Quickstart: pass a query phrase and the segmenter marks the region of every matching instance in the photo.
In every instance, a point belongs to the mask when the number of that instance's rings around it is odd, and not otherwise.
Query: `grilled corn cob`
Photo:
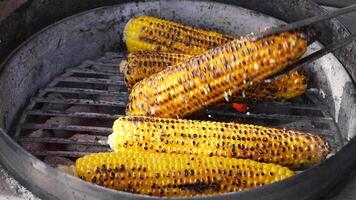
[[[279,100],[286,100],[302,95],[306,91],[307,87],[307,78],[302,72],[296,71],[279,78],[271,83],[263,83],[265,82],[260,83],[255,86],[250,86],[244,91],[232,97],[232,101],[248,101],[257,102]]]
[[[186,54],[170,53],[166,52],[150,51],[139,51],[135,52],[129,53],[127,61],[123,60],[120,64],[120,71],[124,74],[126,82],[129,88],[132,88],[133,85],[143,79],[164,70],[169,66],[175,65],[181,62],[186,60],[193,56]]]
[[[190,196],[200,194],[211,194],[225,192],[230,192],[245,189],[253,188],[285,179],[294,175],[294,172],[284,167],[278,165],[261,163],[249,160],[215,157],[205,157],[186,155],[179,155],[152,153],[129,151],[119,151],[121,152],[101,153],[91,154],[78,159],[76,162],[76,173],[83,179],[89,182],[111,188],[134,193],[159,196]]]
[[[173,119],[146,117],[121,117],[114,122],[113,129],[113,133],[109,136],[108,143],[114,151],[119,151],[123,149],[140,150],[153,152],[202,155],[209,156],[218,156],[240,158],[247,158],[252,160],[277,164],[292,168],[297,168],[311,165],[319,162],[325,158],[328,152],[328,145],[324,140],[317,136],[307,133],[282,129],[270,128],[261,126],[240,124],[231,122],[229,123],[205,121],[197,121],[182,119]]]
[[[134,86],[130,94],[127,114],[133,116],[181,117],[191,113],[211,104],[224,100],[228,101],[230,96],[241,93],[250,86],[261,82],[270,75],[282,70],[289,64],[300,57],[305,51],[307,46],[307,42],[300,32],[285,32],[256,41],[235,40],[219,47],[211,49],[200,55],[194,56],[186,61],[170,67],[141,81]]]
[[[232,37],[214,32],[211,32],[196,28],[165,20],[147,16],[141,16],[136,18],[131,19],[127,24],[124,31],[124,39],[126,43],[128,51],[132,52],[140,50],[153,50],[174,52],[192,54],[198,54],[204,52],[204,51],[225,43],[232,40]]]
[[[129,88],[131,88],[138,82],[145,78],[164,70],[169,66],[174,66],[179,63],[184,61],[191,57],[192,55],[153,51],[138,51],[129,54],[128,59],[121,62],[120,67],[121,72],[124,74],[126,82]],[[271,83],[262,83],[255,86],[252,86],[245,90],[245,94],[239,94],[233,97],[233,101],[239,101],[243,100],[250,101],[261,101],[282,100],[286,100],[300,95],[304,93],[307,87],[306,81],[307,79],[305,75],[298,71],[284,76]]]

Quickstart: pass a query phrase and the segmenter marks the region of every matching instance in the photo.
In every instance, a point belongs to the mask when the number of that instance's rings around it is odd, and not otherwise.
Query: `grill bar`
[[[112,85],[123,85],[125,84],[124,81],[117,80],[105,79],[95,78],[91,78],[73,77],[67,77],[59,79],[58,82],[63,82],[80,83],[86,83],[95,84]]]
[[[31,101],[39,103],[59,104],[72,105],[80,105],[95,106],[99,106],[118,107],[126,107],[126,103],[124,102],[116,102],[100,100],[81,99],[53,99],[37,97],[33,97],[35,98],[31,98]]]
[[[106,52],[105,55],[104,59],[105,57],[105,59],[118,58],[126,58],[126,53],[109,52]]]
[[[88,126],[72,125],[58,125],[48,124],[28,123],[24,123],[19,126],[23,129],[29,129],[36,130],[40,129],[45,130],[56,130],[69,131],[84,132],[99,133],[104,135],[108,135],[111,134],[112,130],[111,128],[101,127]]]
[[[67,70],[68,72],[77,73],[87,74],[102,75],[111,76],[116,75],[120,75],[120,73],[118,71],[114,70],[103,70],[91,69],[79,68],[76,68]]]
[[[79,145],[83,145],[98,146],[109,147],[109,146],[106,141],[107,140],[80,140],[70,139],[60,138],[44,137],[38,138],[40,137],[21,137],[16,140],[19,142],[23,142],[38,143],[42,143],[61,144]]]
[[[306,116],[294,115],[274,114],[260,114],[248,113],[250,114],[236,112],[226,111],[227,110],[205,109],[204,113],[212,115],[226,116],[231,117],[249,118],[254,119],[272,119],[286,121],[308,121],[312,120],[315,122],[333,122],[333,119],[330,117],[320,117]]]
[[[94,152],[88,152],[70,151],[30,151],[31,154],[38,156],[58,156],[62,157],[77,158],[84,156],[88,154],[92,153]]]
[[[106,63],[98,62],[90,61],[86,61],[83,63],[90,65],[92,65],[102,67],[119,67],[119,63]]]
[[[272,109],[286,108],[291,109],[308,110],[313,110],[318,111],[321,109],[316,106],[317,105],[305,104],[294,104],[283,102],[270,102],[266,103],[260,103],[253,107],[258,108],[269,109],[274,108]]]
[[[48,111],[36,110],[27,110],[26,109],[25,114],[30,115],[48,116],[59,117],[69,117],[73,118],[74,117],[85,118],[104,119],[109,119],[113,120],[119,117],[119,115],[115,115],[99,113],[81,112],[74,112],[62,111],[52,110]]]
[[[124,99],[122,100],[128,101],[126,100],[128,97],[128,93],[126,92],[115,92],[103,90],[91,89],[74,88],[58,87],[48,87],[43,90],[43,91],[47,92],[56,93],[64,93],[73,94],[92,95],[100,95],[107,96],[120,97]]]

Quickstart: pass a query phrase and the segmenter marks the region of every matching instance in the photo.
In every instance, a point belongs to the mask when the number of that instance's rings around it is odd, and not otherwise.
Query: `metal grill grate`
[[[124,115],[128,94],[122,75],[119,71],[118,64],[125,55],[114,53],[107,53],[103,57],[94,61],[85,61],[80,66],[66,70],[64,74],[56,78],[45,88],[39,91],[37,96],[32,98],[27,108],[23,113],[15,136],[17,141],[33,154],[43,159],[47,156],[56,156],[70,158],[75,158],[91,152],[105,151],[109,150],[106,140],[111,131],[112,122],[120,115]],[[290,102],[277,102],[261,103],[251,106],[248,113],[240,113],[234,110],[227,104],[222,107],[209,107],[193,117],[215,120],[233,121],[308,131],[320,135],[326,139],[334,152],[343,146],[343,141],[335,124],[327,109],[320,100],[315,90],[309,89],[306,94]]]

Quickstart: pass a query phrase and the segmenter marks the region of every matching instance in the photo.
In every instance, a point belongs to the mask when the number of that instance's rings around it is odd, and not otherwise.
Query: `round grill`
[[[118,65],[126,55],[124,44],[121,40],[124,26],[130,18],[143,14],[160,17],[235,36],[243,35],[249,32],[284,23],[274,17],[281,17],[285,14],[284,19],[295,19],[296,15],[283,13],[292,7],[297,9],[300,15],[307,16],[306,11],[299,7],[306,2],[288,3],[273,1],[259,5],[258,1],[243,2],[240,7],[228,3],[232,2],[219,3],[208,1],[151,1],[143,2],[124,3],[113,6],[100,8],[76,15],[53,24],[26,41],[4,62],[0,69],[0,98],[0,125],[8,134],[2,133],[0,140],[0,157],[7,168],[20,180],[33,191],[41,196],[72,199],[81,198],[90,199],[141,198],[142,196],[110,190],[89,184],[49,167],[61,164],[73,164],[76,158],[92,152],[108,151],[107,137],[111,132],[112,123],[120,115],[124,115],[128,97],[128,92]],[[307,93],[290,101],[260,103],[251,105],[248,113],[240,113],[227,105],[223,107],[212,106],[202,110],[195,118],[218,121],[231,121],[307,131],[320,135],[328,141],[332,151],[328,160],[303,172],[292,178],[281,182],[253,190],[202,198],[220,198],[231,197],[243,199],[254,199],[262,196],[266,199],[294,199],[318,197],[340,177],[328,174],[336,169],[342,174],[347,172],[355,161],[349,158],[355,148],[354,141],[349,142],[355,131],[353,121],[356,114],[355,85],[348,73],[354,69],[348,66],[355,61],[344,55],[337,58],[330,53],[304,69],[310,77]],[[320,40],[335,40],[347,34],[337,22],[320,24],[324,31]],[[321,48],[322,44],[316,43],[309,47],[308,54]],[[273,17],[242,7],[253,8],[274,16]],[[299,191],[308,191],[304,194],[294,195]],[[339,163],[345,161],[345,165],[340,167]],[[344,33],[333,35],[337,31]],[[280,10],[272,8],[277,5]],[[17,155],[12,157],[7,155],[13,154]]]

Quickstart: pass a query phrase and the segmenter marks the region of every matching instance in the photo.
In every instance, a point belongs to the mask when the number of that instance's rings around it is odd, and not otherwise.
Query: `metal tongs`
[[[317,22],[319,22],[354,11],[356,11],[356,4],[351,5],[333,12],[328,13],[324,15],[316,16],[301,20],[290,24],[268,29],[267,31],[248,36],[248,39],[253,41],[264,38],[277,33],[293,30],[299,29],[308,26]],[[292,64],[282,71],[273,75],[263,82],[271,82],[291,72],[293,72],[318,59],[319,58],[346,45],[350,43],[356,39],[356,33],[347,38],[327,46],[324,48],[304,57]]]

